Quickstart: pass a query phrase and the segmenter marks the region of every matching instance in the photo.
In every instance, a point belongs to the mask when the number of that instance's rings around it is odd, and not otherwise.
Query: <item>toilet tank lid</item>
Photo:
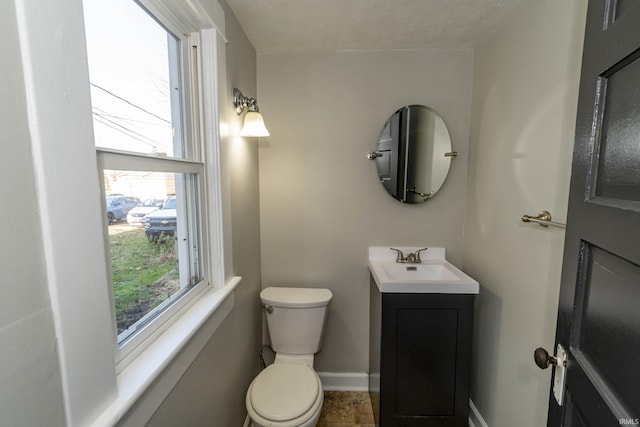
[[[268,287],[261,291],[260,296],[263,303],[278,307],[305,308],[322,307],[327,305],[332,298],[332,294],[330,290],[321,288],[298,288],[276,287]]]

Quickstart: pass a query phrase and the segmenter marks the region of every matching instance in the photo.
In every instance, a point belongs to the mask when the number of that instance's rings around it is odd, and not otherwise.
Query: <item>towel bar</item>
[[[564,229],[566,228],[566,224],[551,221],[552,218],[550,213],[547,211],[543,211],[537,216],[524,215],[520,218],[524,222],[531,222],[539,224],[540,226],[547,227],[551,226]]]

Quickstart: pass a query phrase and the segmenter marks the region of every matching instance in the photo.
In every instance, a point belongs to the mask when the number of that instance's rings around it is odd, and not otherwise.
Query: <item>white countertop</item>
[[[445,255],[445,248],[438,247],[430,248],[420,253],[422,263],[396,263],[396,252],[387,247],[369,247],[369,256],[368,267],[381,293],[415,293],[438,294],[479,294],[479,283],[473,279],[446,260]],[[401,250],[405,256],[423,247],[394,247]]]

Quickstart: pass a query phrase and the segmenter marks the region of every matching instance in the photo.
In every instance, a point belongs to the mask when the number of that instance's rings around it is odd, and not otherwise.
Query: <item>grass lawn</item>
[[[176,261],[174,238],[170,237],[153,242],[148,241],[143,230],[132,230],[110,236],[110,247],[112,263],[113,285],[115,297],[115,310],[118,333],[122,332],[179,289],[179,279]]]

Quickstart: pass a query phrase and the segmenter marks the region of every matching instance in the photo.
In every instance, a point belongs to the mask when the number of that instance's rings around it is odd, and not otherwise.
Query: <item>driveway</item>
[[[125,221],[119,221],[117,222],[112,224],[108,226],[109,231],[109,235],[115,235],[124,232],[128,231],[137,230],[143,231],[144,229],[143,227],[130,225]]]

